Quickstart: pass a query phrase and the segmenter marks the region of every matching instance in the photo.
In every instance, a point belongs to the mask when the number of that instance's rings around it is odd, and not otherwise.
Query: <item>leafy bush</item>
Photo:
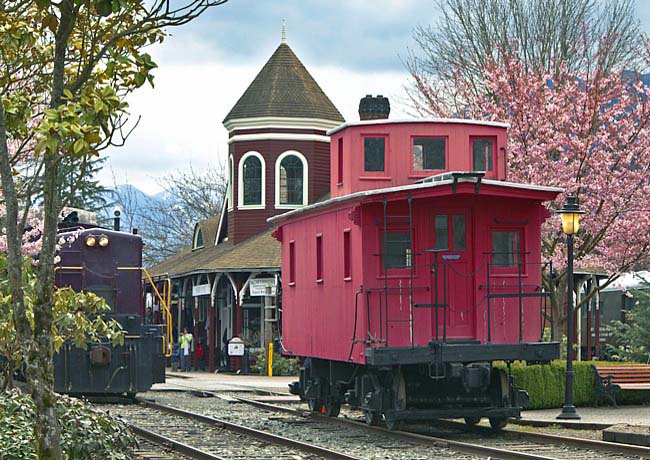
[[[530,399],[529,409],[558,408],[562,407],[564,400],[566,362],[557,360],[545,365],[528,365],[518,362],[512,364],[511,370],[516,386],[527,391]],[[594,375],[591,368],[591,364],[608,364],[604,362],[588,361],[573,362],[574,372],[574,405],[579,406],[586,406],[595,405]],[[619,394],[618,401],[623,404],[638,404],[650,401],[650,391],[624,391]],[[497,367],[508,369],[504,363],[497,363]]]
[[[273,375],[286,376],[297,375],[300,368],[300,362],[298,358],[290,358],[284,357],[279,354],[274,352],[273,357]],[[266,375],[267,371],[267,366],[266,353],[263,351],[254,354],[255,363],[251,367],[252,371],[260,374],[261,375]]]
[[[106,415],[95,411],[86,402],[62,396],[57,400],[57,414],[61,429],[62,446],[65,460],[83,460],[87,459],[106,460],[125,460],[130,458],[131,449],[135,441],[125,424]],[[34,422],[34,406],[30,397],[18,390],[0,393],[0,457],[4,460],[27,460],[36,459],[32,427]]]

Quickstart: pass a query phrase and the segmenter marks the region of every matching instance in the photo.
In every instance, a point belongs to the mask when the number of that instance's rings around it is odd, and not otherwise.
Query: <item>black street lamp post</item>
[[[573,366],[573,352],[574,330],[573,326],[574,310],[574,303],[573,299],[574,291],[574,276],[573,271],[574,253],[574,236],[580,228],[580,215],[585,212],[580,211],[578,202],[576,196],[569,196],[566,203],[563,208],[557,211],[561,216],[563,232],[567,235],[567,255],[568,259],[567,264],[567,353],[565,385],[565,401],[561,412],[556,419],[581,419],[573,403],[573,379],[574,375]]]

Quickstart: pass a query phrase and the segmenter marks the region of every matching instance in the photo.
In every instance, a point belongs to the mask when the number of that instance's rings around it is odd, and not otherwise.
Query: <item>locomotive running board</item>
[[[560,346],[559,342],[547,342],[504,344],[490,344],[442,342],[422,347],[385,347],[369,348],[365,350],[366,364],[373,366],[424,364],[433,362],[440,363],[461,363],[521,360],[531,362],[548,362],[559,358]]]

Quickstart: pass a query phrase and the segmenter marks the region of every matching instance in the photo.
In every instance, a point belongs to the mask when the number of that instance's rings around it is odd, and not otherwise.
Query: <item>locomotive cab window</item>
[[[416,137],[413,140],[413,171],[434,170],[444,170],[446,166],[445,162],[446,152],[446,138]]]
[[[474,171],[493,171],[494,143],[493,139],[473,139],[472,142],[473,168]]]
[[[364,171],[369,172],[383,172],[385,169],[385,138],[381,137],[366,137],[364,140]]]
[[[492,231],[492,262],[493,266],[502,268],[515,267],[520,261],[521,244],[520,231]]]
[[[411,267],[412,260],[412,244],[410,232],[387,232],[382,234],[382,263],[384,269],[405,268]]]

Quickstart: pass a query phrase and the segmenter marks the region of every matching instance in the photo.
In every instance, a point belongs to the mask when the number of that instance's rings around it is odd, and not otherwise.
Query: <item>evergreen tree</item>
[[[61,161],[58,173],[58,184],[59,198],[64,206],[72,207],[94,212],[99,213],[114,203],[107,201],[109,189],[100,184],[96,177],[97,174],[107,159],[107,157],[92,157],[87,159],[65,158]]]
[[[614,344],[608,344],[606,348],[610,359],[616,360],[641,362],[646,363],[650,362],[650,282],[644,282],[644,289],[635,290],[631,292],[633,306],[626,312],[625,321],[615,321],[606,328],[614,340]]]

